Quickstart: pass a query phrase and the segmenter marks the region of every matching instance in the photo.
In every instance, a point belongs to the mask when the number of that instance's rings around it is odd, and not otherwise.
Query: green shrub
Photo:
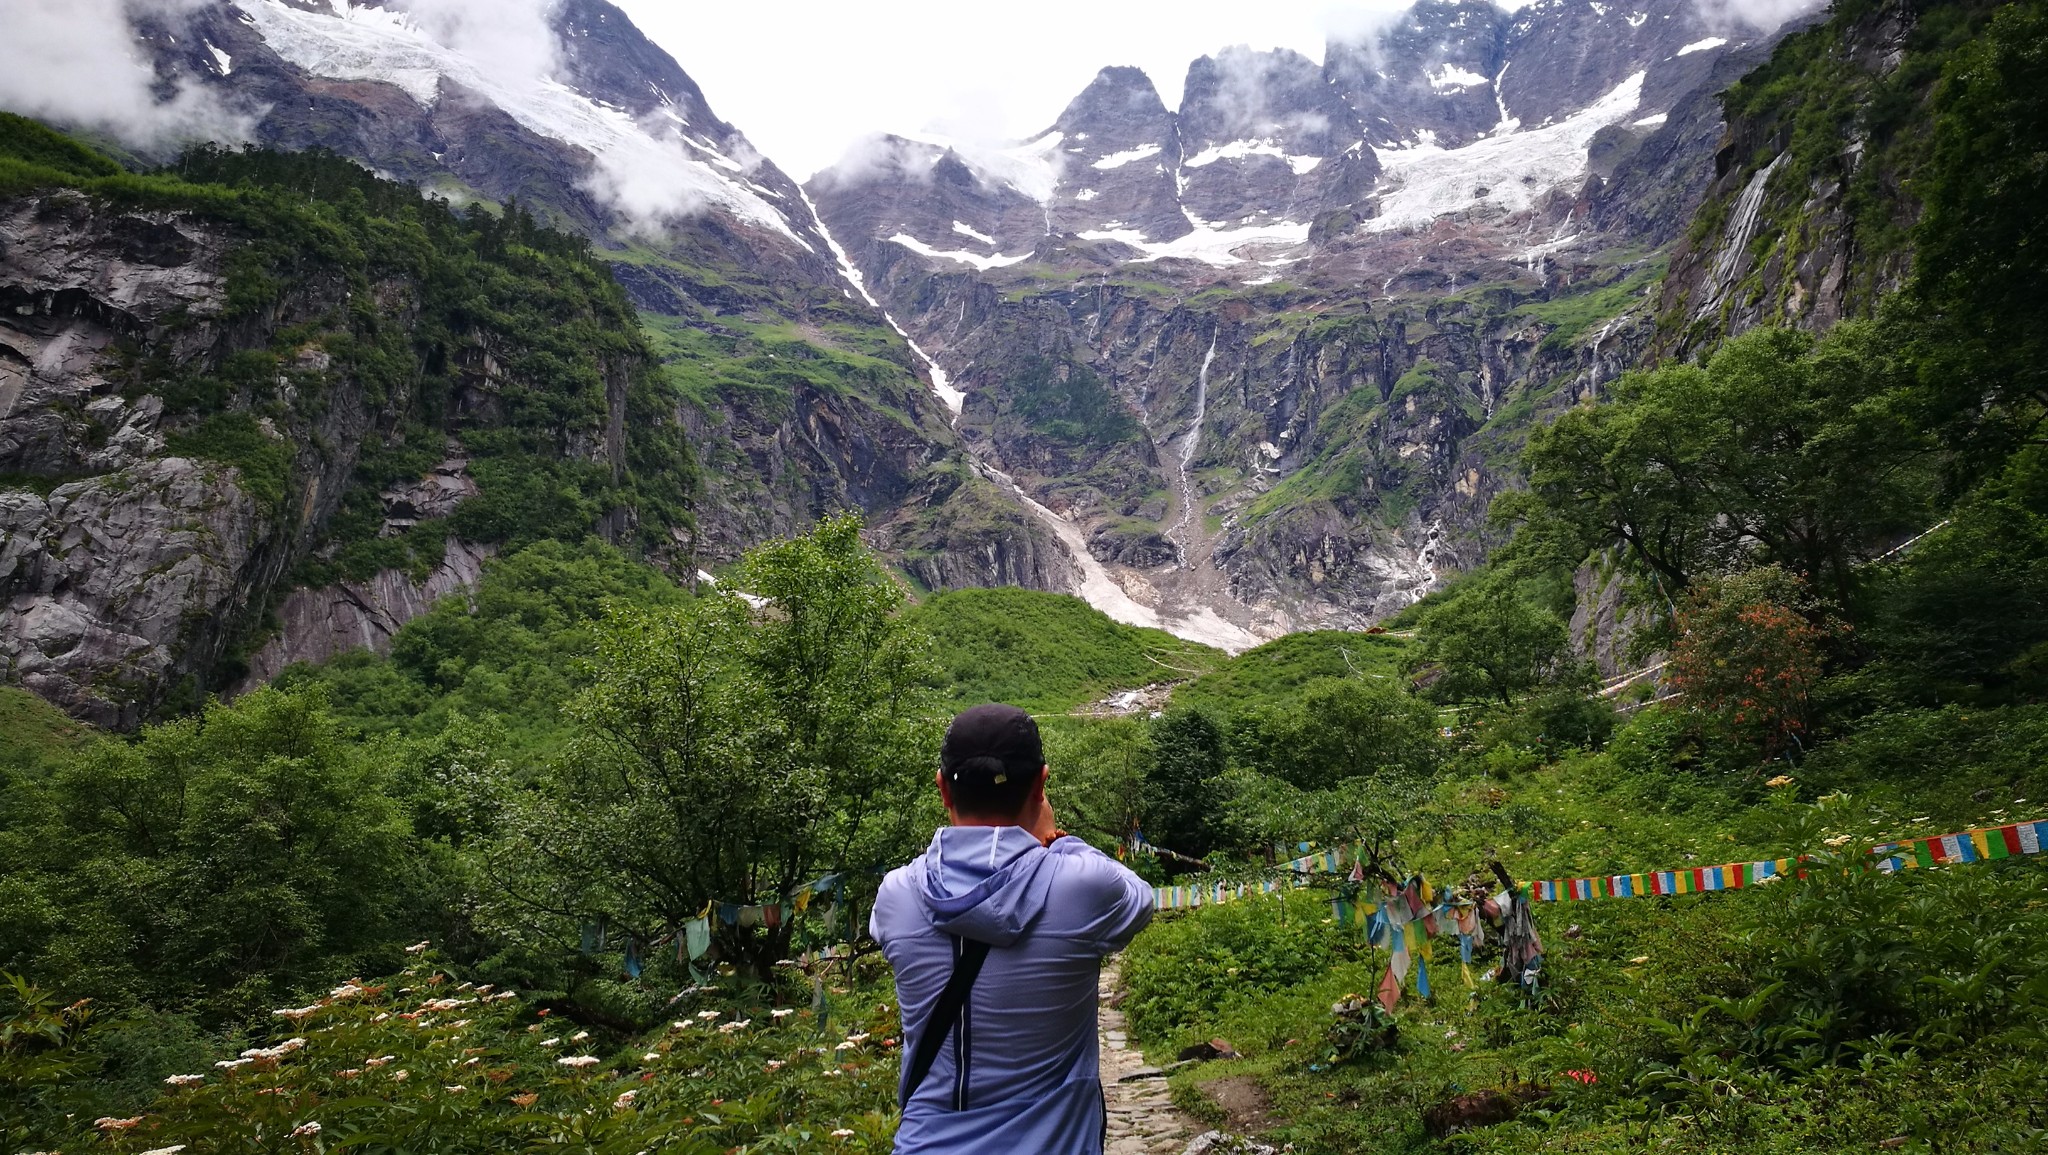
[[[1159,1042],[1177,1038],[1213,1018],[1234,999],[1258,992],[1278,991],[1323,973],[1352,952],[1352,933],[1331,926],[1327,896],[1309,890],[1254,897],[1186,913],[1165,915],[1128,950],[1122,971],[1130,992],[1122,1006],[1134,1033]]]

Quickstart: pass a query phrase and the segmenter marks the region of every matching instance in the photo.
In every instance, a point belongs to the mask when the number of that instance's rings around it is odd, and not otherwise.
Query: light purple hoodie
[[[1047,848],[1022,827],[942,827],[923,857],[887,875],[873,908],[872,929],[895,973],[906,1033],[899,1054],[912,1054],[953,968],[953,936],[988,942],[992,946],[958,1026],[908,1105],[896,1138],[896,1155],[968,1155],[979,1152],[1042,1155],[1094,1155],[1102,1150],[1104,1121],[1097,1041],[1097,992],[1101,959],[1124,946],[1151,920],[1154,893],[1137,875],[1076,837],[1060,838]]]

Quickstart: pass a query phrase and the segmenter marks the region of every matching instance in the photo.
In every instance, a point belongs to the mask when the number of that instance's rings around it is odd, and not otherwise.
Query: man
[[[968,1155],[981,1152],[1026,1155],[1095,1155],[1102,1151],[1105,1122],[1097,1045],[1097,991],[1101,958],[1122,948],[1149,922],[1154,904],[1153,890],[1129,870],[1077,838],[1058,832],[1044,789],[1048,775],[1036,722],[1015,707],[987,704],[956,716],[943,741],[937,784],[952,824],[937,831],[925,855],[886,877],[873,908],[872,929],[895,972],[904,1023],[904,1111],[895,1146],[896,1155]],[[927,1072],[918,1072],[920,1048],[932,1048]]]

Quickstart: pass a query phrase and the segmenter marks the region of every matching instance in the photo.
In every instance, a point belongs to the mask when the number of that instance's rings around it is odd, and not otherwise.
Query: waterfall
[[[1167,531],[1167,536],[1175,543],[1181,569],[1188,568],[1187,536],[1191,527],[1196,497],[1190,470],[1199,450],[1201,429],[1205,420],[1207,383],[1217,348],[1218,331],[1212,328],[1212,338],[1199,370],[1194,415],[1181,441],[1179,449],[1181,508],[1178,519]]]
[[[1782,153],[1753,175],[1732,209],[1703,302],[1695,313],[1695,319],[1705,318],[1718,311],[1738,279],[1746,270],[1749,246],[1755,237],[1760,211],[1770,177],[1786,158]]]

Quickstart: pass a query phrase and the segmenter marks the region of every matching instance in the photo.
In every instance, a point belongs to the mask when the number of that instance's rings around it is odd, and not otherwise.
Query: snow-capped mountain
[[[1526,260],[1560,248],[1553,227],[1591,176],[1593,139],[1605,131],[1630,147],[1662,129],[1674,106],[1707,83],[1719,58],[1765,36],[1761,28],[1714,26],[1692,0],[1537,0],[1511,14],[1484,0],[1424,0],[1372,38],[1331,43],[1321,66],[1293,51],[1224,50],[1190,65],[1179,110],[1167,111],[1148,77],[1133,68],[1108,68],[1040,135],[1005,154],[948,150],[943,142],[884,141],[816,177],[810,187],[829,225],[876,277],[900,258],[881,247],[892,245],[935,267],[1004,268],[1040,249],[1040,260],[1092,264],[1188,260],[1215,268],[1277,268],[1349,248],[1367,252],[1334,267],[1372,266],[1372,234],[1421,230],[1446,217],[1493,219],[1519,238],[1545,199],[1561,196],[1565,204],[1542,217],[1538,244],[1500,242],[1494,256]],[[1358,241],[1331,244],[1356,229]]]
[[[718,115],[682,67],[605,0],[506,3],[502,20],[538,22],[518,37],[447,24],[425,0],[186,0],[132,10],[165,90],[197,86],[242,119],[256,142],[288,149],[324,147],[454,199],[519,204],[595,240],[693,388],[675,401],[703,469],[695,548],[712,562],[841,507],[866,511],[874,539],[925,586],[1023,584],[1078,589],[1114,615],[1236,645],[1301,624],[1374,621],[1483,555],[1485,505],[1508,480],[1499,464],[1539,407],[1595,395],[1645,341],[1628,296],[1592,330],[1572,334],[1528,310],[1564,295],[1639,289],[1712,178],[1721,118],[1715,95],[1768,49],[1770,32],[1714,23],[1694,0],[1535,0],[1510,13],[1485,0],[1423,0],[1372,34],[1330,44],[1320,64],[1296,52],[1226,48],[1191,62],[1175,109],[1139,69],[1107,67],[1039,134],[996,148],[910,135],[877,138],[801,188]],[[857,364],[830,386],[786,368],[763,339],[796,341],[802,358]]]
[[[709,213],[728,220],[763,248],[817,254],[824,246],[798,189],[735,128],[716,117],[695,83],[604,0],[563,0],[548,15],[557,55],[544,69],[524,69],[462,45],[403,7],[324,0],[243,0],[199,6],[173,23],[152,22],[140,30],[153,47],[160,71],[196,75],[254,114],[255,139],[284,147],[324,146],[355,156],[401,178],[441,183],[451,195],[518,196],[608,227],[655,226]]]

